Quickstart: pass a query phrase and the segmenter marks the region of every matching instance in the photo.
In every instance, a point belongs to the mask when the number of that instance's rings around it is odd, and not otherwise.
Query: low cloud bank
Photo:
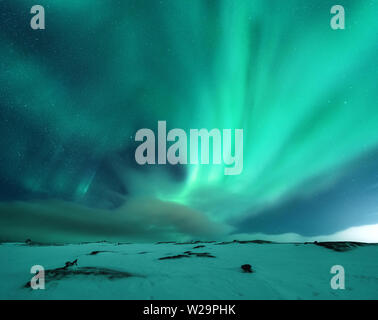
[[[261,233],[247,233],[235,234],[228,236],[228,239],[239,239],[243,240],[250,239],[257,239],[273,241],[280,242],[302,242],[325,241],[350,241],[370,243],[378,243],[378,223],[373,225],[368,225],[348,228],[348,229],[333,234],[327,235],[322,235],[311,237],[305,237],[295,233],[289,233],[274,235],[265,234]]]
[[[213,222],[201,213],[179,204],[152,199],[140,198],[128,201],[124,206],[116,210],[106,210],[92,209],[69,202],[57,201],[0,203],[0,240],[7,241],[24,241],[29,238],[34,241],[50,243],[68,243],[103,240],[120,242],[125,241],[157,241],[180,240],[199,238],[216,238],[226,233],[228,227]]]

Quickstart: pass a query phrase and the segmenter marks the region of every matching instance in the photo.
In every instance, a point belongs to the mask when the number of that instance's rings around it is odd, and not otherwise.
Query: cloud
[[[183,241],[191,239],[221,239],[231,240],[235,239],[244,240],[257,239],[281,242],[339,241],[355,241],[373,243],[378,243],[378,224],[354,227],[332,234],[307,237],[294,233],[287,233],[272,235],[261,233],[242,233],[230,235],[231,227],[220,223],[213,222],[200,212],[176,203],[147,198],[135,198],[130,200],[123,206],[116,210],[109,210],[93,209],[70,202],[65,202],[58,200],[53,200],[34,202],[24,202],[0,203],[0,240],[7,241],[24,241],[29,238],[36,242],[53,243],[71,243],[107,240],[117,242],[128,241],[141,242],[164,241]]]
[[[272,235],[261,233],[246,233],[234,234],[226,238],[231,239],[239,239],[244,240],[257,239],[273,241],[280,242],[302,242],[325,241],[352,241],[370,243],[378,243],[378,224],[371,225],[367,225],[356,227],[352,227],[345,230],[328,235],[322,235],[310,237],[306,237],[295,233],[287,233]]]
[[[0,239],[7,241],[25,241],[28,237],[34,241],[52,243],[67,243],[104,240],[113,241],[157,241],[180,240],[199,238],[215,238],[225,233],[227,229],[224,225],[214,223],[201,213],[179,204],[146,198],[137,198],[127,201],[125,205],[115,210],[107,210],[93,209],[69,202],[54,200],[34,202],[0,203]]]

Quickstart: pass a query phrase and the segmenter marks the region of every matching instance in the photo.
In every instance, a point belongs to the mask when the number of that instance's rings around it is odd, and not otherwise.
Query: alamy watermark
[[[339,265],[333,265],[330,271],[331,274],[336,274],[331,278],[330,285],[333,290],[340,290],[338,289],[344,290],[345,288],[345,271],[343,266]]]
[[[333,275],[330,281],[330,287],[334,290],[345,290],[345,270],[343,266],[339,265],[335,265],[331,267],[330,272]],[[31,274],[35,274],[30,281],[30,287],[34,290],[45,290],[45,270],[43,266],[39,265],[35,265],[31,267],[30,272]],[[66,267],[77,263],[76,259],[73,263],[67,262]]]
[[[182,129],[174,128],[167,133],[167,126],[166,121],[158,121],[157,148],[156,147],[156,138],[154,132],[150,129],[145,128],[137,131],[135,135],[135,141],[142,142],[137,148],[135,152],[135,160],[140,165],[166,164],[168,163],[173,165],[180,164],[185,165],[190,164],[194,165],[201,164],[210,164],[210,157],[213,164],[225,164],[224,175],[240,175],[243,169],[243,129],[234,129],[234,142],[232,142],[233,135],[231,129],[213,129],[209,131],[206,129],[190,129],[189,134],[189,140],[186,132]],[[167,142],[173,142],[173,143],[167,150]],[[212,148],[210,148],[210,139],[212,142]],[[156,157],[156,148],[157,150],[157,160]]]
[[[30,281],[30,287],[34,290],[44,290],[45,288],[45,270],[43,266],[39,265],[35,265],[31,267],[30,273],[32,274],[36,274]]]
[[[45,10],[43,6],[39,5],[35,5],[31,8],[30,13],[34,15],[31,20],[30,23],[31,28],[34,30],[42,29],[43,31],[45,28]]]
[[[331,7],[330,13],[333,14],[332,19],[331,17],[330,25],[333,30],[335,30],[339,29],[344,30],[345,28],[345,10],[343,6],[341,5],[335,5]]]
[[[341,5],[333,5],[330,10],[330,12],[332,15],[330,22],[330,25],[333,30],[339,30],[337,29],[345,30],[345,8]],[[41,5],[35,5],[31,8],[30,12],[33,16],[30,21],[30,25],[33,30],[39,30],[37,29],[45,30],[45,8]]]

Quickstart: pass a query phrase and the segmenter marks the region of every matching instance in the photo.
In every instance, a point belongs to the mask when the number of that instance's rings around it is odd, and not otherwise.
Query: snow
[[[219,242],[178,244],[174,243],[148,244],[117,244],[103,242],[103,243],[74,244],[57,246],[53,245],[30,245],[19,243],[4,243],[0,245],[0,276],[2,280],[0,299],[187,299],[378,299],[378,245],[359,246],[349,251],[339,252],[313,244],[277,243],[240,243],[236,242],[221,244]],[[66,262],[78,259],[78,266],[68,267],[74,272],[66,277],[59,279],[46,278],[46,290],[33,290],[24,286],[34,276],[30,272],[32,265],[42,265],[46,270],[64,267]],[[109,279],[105,274],[89,275],[75,274],[75,270],[87,267],[103,268],[130,273],[132,276]],[[335,290],[331,288],[330,282],[333,275],[330,271],[333,265],[342,265],[345,270],[345,290]],[[252,264],[253,273],[244,273],[240,267],[244,264]],[[206,252],[215,257],[205,257],[184,253],[188,251],[202,253]],[[177,255],[188,255],[184,258],[159,260],[159,258]],[[89,255],[94,251],[101,251],[96,254]],[[206,246],[199,248],[193,248],[200,245]]]

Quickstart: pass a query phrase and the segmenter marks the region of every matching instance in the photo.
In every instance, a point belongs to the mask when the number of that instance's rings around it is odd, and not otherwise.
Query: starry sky
[[[40,0],[46,11],[46,30],[30,29],[30,9],[36,2],[29,0],[0,0],[0,240],[22,241],[28,238],[38,241],[65,242],[107,240],[114,241],[143,241],[264,236],[296,235],[300,239],[332,236],[351,228],[365,241],[378,241],[378,1],[342,0],[346,15],[346,30],[332,30],[330,8],[337,3],[332,0],[315,1],[292,0],[110,0]],[[168,129],[244,129],[244,169],[241,175],[224,176],[224,165],[164,165],[142,166],[135,163],[135,132],[143,127],[156,130],[159,119],[167,121]],[[364,232],[370,226],[371,233]]]

